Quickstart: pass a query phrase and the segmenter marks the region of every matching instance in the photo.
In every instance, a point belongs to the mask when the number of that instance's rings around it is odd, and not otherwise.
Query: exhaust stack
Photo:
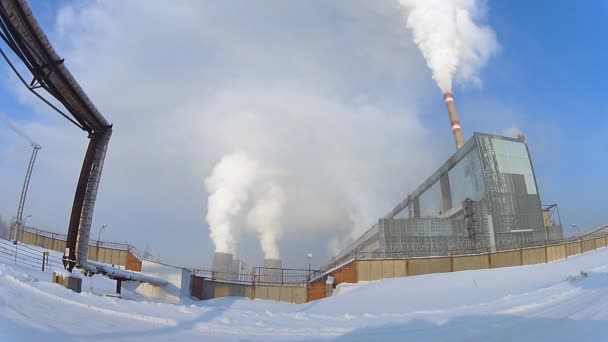
[[[453,134],[456,147],[459,149],[464,145],[464,141],[461,128],[459,119],[456,110],[452,93],[449,92],[444,93],[444,98],[448,112],[451,126]]]

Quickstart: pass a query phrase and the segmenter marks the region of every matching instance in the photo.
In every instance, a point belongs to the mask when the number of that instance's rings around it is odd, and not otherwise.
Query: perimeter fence
[[[0,237],[0,260],[7,264],[12,263],[38,269],[44,272],[64,269],[62,258],[44,250],[19,243],[15,244],[14,242]]]

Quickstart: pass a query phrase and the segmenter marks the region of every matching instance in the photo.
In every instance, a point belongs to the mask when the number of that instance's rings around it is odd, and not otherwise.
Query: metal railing
[[[241,272],[229,270],[209,270],[193,269],[194,276],[209,278],[220,281],[240,283],[256,285],[270,285],[293,286],[306,286],[312,275],[317,270],[297,269],[276,268],[258,267],[253,267],[250,272]]]
[[[16,244],[9,240],[0,237],[0,261],[8,264],[12,263],[38,269],[44,271],[63,270],[64,268],[61,258],[53,255],[47,251],[43,251],[29,246],[18,243]]]
[[[89,246],[93,246],[106,248],[111,249],[129,251],[134,253],[138,250],[135,247],[127,243],[111,242],[110,241],[96,240],[91,239],[89,242]],[[64,234],[51,232],[29,226],[23,226],[21,234],[24,232],[30,233],[39,236],[53,239],[57,240],[66,241],[67,235]]]
[[[557,240],[541,241],[535,241],[514,239],[509,246],[500,247],[494,252],[492,252],[493,247],[489,244],[476,242],[462,243],[446,243],[441,246],[437,245],[430,248],[426,245],[413,245],[404,246],[403,250],[380,252],[353,251],[342,257],[332,261],[320,269],[312,273],[310,277],[311,281],[316,280],[353,261],[358,260],[387,259],[407,259],[460,256],[483,254],[510,251],[530,248],[547,247],[591,240],[598,238],[608,238],[608,232],[597,231],[586,236],[565,238]],[[607,225],[602,228],[608,228]]]

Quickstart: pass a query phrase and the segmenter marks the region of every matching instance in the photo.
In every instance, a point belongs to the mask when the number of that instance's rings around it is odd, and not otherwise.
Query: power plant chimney
[[[464,144],[464,141],[461,128],[459,119],[455,108],[453,96],[451,92],[444,93],[444,98],[448,112],[451,126],[455,142],[457,149],[461,149]]]

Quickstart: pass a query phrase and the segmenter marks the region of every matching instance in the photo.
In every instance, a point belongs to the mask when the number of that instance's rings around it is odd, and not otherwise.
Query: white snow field
[[[0,265],[0,341],[283,341],[287,340],[376,341],[608,341],[608,248],[553,263],[500,269],[469,271],[401,278],[365,284],[339,286],[334,297],[301,305],[239,298],[226,298],[200,302],[192,301],[181,304],[170,304],[147,302],[126,290],[124,300],[102,295],[111,292],[115,283],[97,276],[83,280],[83,293],[77,294],[50,282],[50,274],[7,262]]]

